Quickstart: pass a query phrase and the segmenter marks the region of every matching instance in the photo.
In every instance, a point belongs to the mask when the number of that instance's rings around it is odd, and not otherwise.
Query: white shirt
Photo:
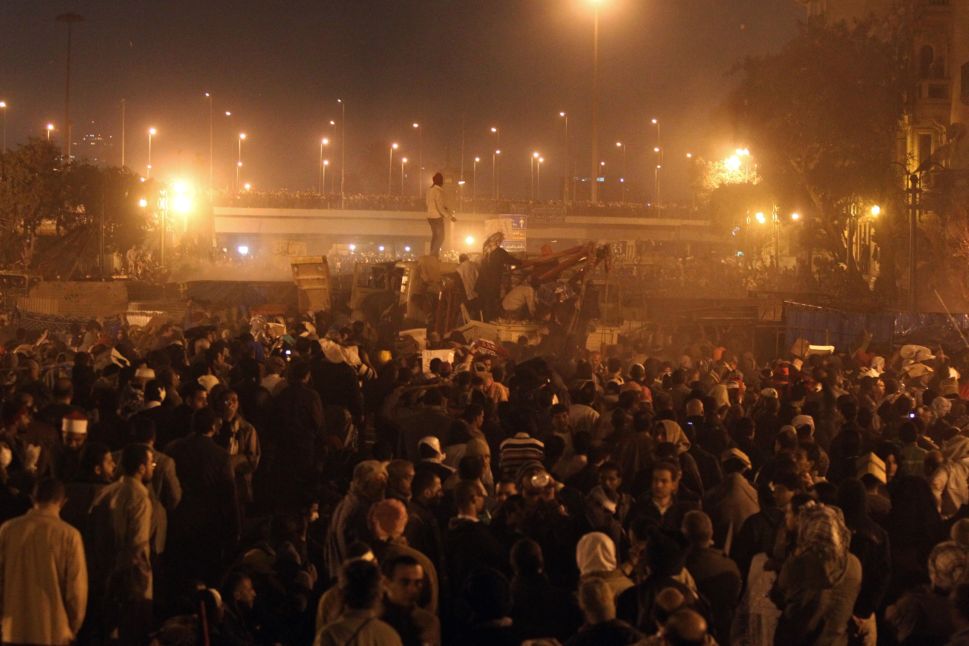
[[[537,307],[535,290],[531,285],[523,284],[512,288],[505,296],[502,301],[502,308],[508,312],[517,312],[523,307],[527,307],[529,314],[534,315]]]
[[[450,217],[452,211],[446,206],[445,194],[443,186],[433,185],[427,192],[426,195],[427,215],[428,219],[440,219],[446,217]]]

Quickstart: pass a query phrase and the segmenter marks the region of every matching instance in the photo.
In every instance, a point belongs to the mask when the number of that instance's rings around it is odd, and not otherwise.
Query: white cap
[[[439,439],[435,436],[427,436],[420,439],[418,443],[418,446],[424,445],[429,447],[436,451],[440,455],[445,455],[441,447]]]
[[[62,420],[62,425],[61,429],[63,433],[69,433],[81,435],[83,434],[87,434],[88,420],[83,414],[75,412],[65,416]]]

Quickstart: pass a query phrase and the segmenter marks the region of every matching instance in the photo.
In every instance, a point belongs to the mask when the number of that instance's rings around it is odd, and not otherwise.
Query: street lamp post
[[[46,134],[46,139],[48,142],[51,140],[51,136],[53,129],[54,131],[54,126],[52,123],[48,123],[45,128]]]
[[[599,7],[603,0],[592,0],[594,9],[593,32],[593,81],[592,104],[592,164],[593,175],[590,190],[590,200],[593,204],[598,202],[598,169],[597,162],[599,158],[598,147],[598,119],[599,85],[598,63],[599,53]]]
[[[535,198],[535,168],[537,160],[540,156],[539,152],[535,151],[529,156],[530,168],[530,189],[529,198],[534,201]]]
[[[563,165],[564,169],[563,176],[563,202],[568,204],[570,200],[571,190],[570,190],[572,174],[571,169],[571,164],[570,145],[568,129],[568,114],[564,111],[560,111],[558,116],[564,120],[564,148]]]
[[[418,149],[418,162],[417,181],[419,190],[418,191],[418,196],[422,196],[424,191],[422,176],[424,168],[423,165],[423,146],[422,142],[423,138],[423,129],[418,122],[413,122],[412,127],[418,131],[419,140]]]
[[[324,188],[320,191],[321,195],[325,190],[326,176],[326,170],[329,164],[329,159],[323,159],[321,166],[321,186]]]
[[[626,183],[625,181],[627,177],[626,152],[626,145],[620,141],[616,141],[616,147],[621,149],[622,153],[622,177],[620,178],[621,188],[621,201],[624,205],[626,202]]]
[[[321,139],[319,163],[320,167],[319,173],[320,175],[318,187],[318,193],[323,194],[325,190],[325,173],[324,147],[329,144],[329,139],[325,137]]]
[[[346,113],[345,108],[346,104],[343,99],[336,99],[341,107],[341,175],[340,182],[341,208],[345,208],[345,163],[346,141]]]
[[[388,190],[387,194],[390,195],[392,194],[392,179],[393,161],[393,157],[394,151],[398,149],[399,146],[396,142],[391,144],[389,148],[389,155],[388,178]]]
[[[654,147],[654,151],[656,155],[657,164],[654,179],[654,201],[658,207],[661,201],[660,186],[660,171],[662,170],[663,158],[664,157],[661,139],[661,125],[658,118],[653,117],[650,122],[655,126],[656,143]]]
[[[3,152],[6,152],[7,148],[6,131],[6,119],[7,105],[6,101],[0,101],[0,119],[2,119],[2,140]]]
[[[544,163],[545,159],[542,155],[537,159],[536,168],[536,200],[541,201],[540,181],[541,175],[541,165]]]
[[[403,197],[405,193],[405,166],[408,161],[408,157],[401,157],[401,196]]]
[[[476,185],[476,177],[478,164],[480,163],[480,157],[475,155],[473,162],[472,185],[472,193],[471,197],[472,203],[472,213],[475,213]]]
[[[495,170],[497,167],[497,160],[501,153],[501,149],[496,149],[493,154],[493,176],[497,176],[495,174]],[[497,202],[499,198],[497,181],[495,184],[495,201]]]
[[[239,134],[238,139],[236,174],[235,189],[237,194],[239,191],[239,186],[241,169],[243,165],[242,150],[243,141],[247,140],[247,134],[243,132]]]
[[[495,200],[500,199],[500,184],[498,172],[497,162],[500,155],[500,130],[496,127],[491,127],[490,129],[491,133],[495,135],[495,152],[493,156],[493,179]]]
[[[153,138],[157,133],[157,129],[151,126],[148,130],[148,147],[146,175],[146,178],[150,178],[152,167],[151,157],[152,147],[152,142]]]

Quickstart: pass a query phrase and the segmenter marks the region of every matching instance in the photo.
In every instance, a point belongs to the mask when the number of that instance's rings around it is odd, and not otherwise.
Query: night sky
[[[155,176],[195,176],[202,183],[208,175],[208,105],[202,93],[213,92],[216,112],[216,182],[226,186],[234,176],[237,133],[246,131],[244,179],[263,189],[311,189],[316,184],[320,137],[334,134],[327,122],[340,117],[338,97],[347,100],[347,190],[386,189],[388,143],[398,141],[404,154],[416,161],[418,145],[412,122],[424,124],[424,165],[429,171],[460,166],[461,134],[464,122],[466,176],[470,178],[470,158],[480,154],[479,192],[490,186],[491,126],[501,127],[502,193],[525,196],[529,182],[528,155],[537,148],[549,158],[543,170],[543,193],[550,198],[563,167],[564,139],[559,110],[567,110],[578,174],[589,173],[592,13],[588,0],[236,0],[3,0],[0,4],[0,97],[8,101],[7,128],[9,145],[42,134],[47,121],[63,126],[66,26],[53,21],[58,12],[75,11],[87,19],[75,28],[72,112],[76,136],[93,131],[116,137],[113,163],[120,163],[120,100],[127,99],[127,165],[144,173],[149,125],[160,130],[152,146]],[[633,185],[652,186],[653,115],[661,120],[669,187],[674,197],[683,195],[687,150],[713,157],[742,142],[716,114],[734,79],[729,72],[743,56],[773,51],[794,34],[804,10],[793,0],[603,0],[600,36],[601,109],[600,148],[608,176],[622,165],[615,141],[627,142],[628,175]],[[338,147],[326,154],[338,173]],[[416,193],[416,176],[407,188]]]

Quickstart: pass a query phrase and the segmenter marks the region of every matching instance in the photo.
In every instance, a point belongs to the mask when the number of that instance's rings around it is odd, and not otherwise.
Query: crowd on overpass
[[[237,193],[229,192],[217,194],[215,198],[215,206],[224,207],[233,206],[263,208],[378,210],[426,211],[425,198],[414,196],[367,194],[349,194],[342,198],[339,194],[323,194],[305,191],[257,191],[252,190]],[[601,203],[579,202],[567,204],[560,200],[541,201],[478,198],[474,200],[462,199],[458,212],[497,213],[549,215],[575,214],[684,219],[695,219],[700,216],[691,208],[680,205],[657,206],[618,202],[605,202]]]

